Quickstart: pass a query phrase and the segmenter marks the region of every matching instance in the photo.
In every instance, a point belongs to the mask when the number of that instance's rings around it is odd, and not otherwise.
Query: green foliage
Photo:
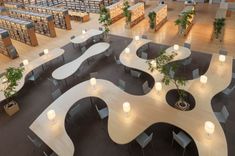
[[[152,72],[155,70],[159,71],[160,73],[164,75],[163,80],[162,78],[162,83],[166,84],[164,85],[170,85],[168,84],[172,83],[176,86],[178,94],[180,98],[179,100],[183,102],[186,95],[184,91],[180,89],[180,87],[185,86],[187,81],[183,78],[181,77],[177,77],[173,76],[172,78],[171,72],[174,72],[175,74],[179,67],[179,64],[175,62],[171,62],[177,54],[173,52],[171,55],[166,54],[165,51],[160,53],[162,54],[158,57],[152,60],[147,61],[147,62],[149,66],[149,70]]]
[[[106,7],[104,6],[103,5],[100,9],[100,16],[98,20],[99,20],[99,23],[101,23],[105,30],[105,33],[108,33],[110,31],[109,27],[111,24],[111,20],[110,15]]]
[[[123,14],[126,18],[126,22],[130,22],[131,20],[131,13],[128,9],[130,6],[128,0],[125,0],[123,3]]]
[[[215,19],[213,24],[214,26],[214,31],[216,38],[217,39],[218,39],[220,34],[221,34],[222,30],[222,29],[225,25],[225,18],[217,18],[219,19]]]
[[[156,28],[155,27],[156,14],[153,10],[152,12],[148,12],[150,13],[148,14],[150,27],[152,29]]]
[[[16,91],[15,90],[16,86],[18,86],[18,82],[23,76],[23,74],[24,68],[21,67],[17,68],[11,67],[7,69],[6,72],[5,76],[7,80],[6,83],[7,83],[7,87],[4,90],[4,94],[6,98],[13,97],[11,96],[15,95]]]
[[[192,18],[195,13],[195,11],[191,10],[189,11],[183,12],[181,16],[176,20],[175,21],[175,25],[177,25],[181,27],[183,31],[191,24],[190,18],[191,20]]]

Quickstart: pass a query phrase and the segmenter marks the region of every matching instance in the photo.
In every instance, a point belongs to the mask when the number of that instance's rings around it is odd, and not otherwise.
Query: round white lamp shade
[[[135,36],[135,40],[137,41],[140,40],[140,36],[136,35],[138,36]]]
[[[157,65],[155,60],[153,60],[150,62],[153,68],[156,68]]]
[[[25,66],[29,64],[29,62],[26,58],[24,61],[23,59],[23,65]]]
[[[47,117],[49,121],[54,121],[56,117],[56,114],[54,110],[49,110],[47,113]]]
[[[156,91],[158,91],[158,92],[162,90],[162,83],[160,82],[156,82],[155,87]]]
[[[179,45],[178,44],[174,44],[173,48],[174,48],[175,51],[179,50]]]
[[[129,113],[131,109],[130,103],[128,102],[124,102],[123,105],[123,110],[125,113]]]
[[[90,81],[91,86],[93,86],[93,88],[96,84],[96,78],[91,78]]]
[[[201,76],[200,77],[200,82],[204,84],[206,84],[208,80],[207,76],[203,75]]]
[[[125,53],[128,54],[130,53],[130,49],[129,48],[125,48]]]
[[[82,30],[82,34],[85,34],[86,32],[86,30]]]
[[[48,49],[44,49],[44,53],[45,55],[49,53],[49,50]]]
[[[215,125],[210,121],[206,121],[204,125],[204,128],[207,134],[209,135],[213,134],[215,129]]]
[[[226,58],[226,56],[224,55],[219,55],[219,61],[221,62],[225,62]]]

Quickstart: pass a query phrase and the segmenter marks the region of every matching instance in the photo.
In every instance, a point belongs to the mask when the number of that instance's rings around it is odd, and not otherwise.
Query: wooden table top
[[[53,71],[52,76],[54,79],[61,80],[65,79],[70,76],[74,74],[79,68],[83,62],[89,58],[94,56],[105,52],[106,51],[107,51],[110,46],[110,44],[105,42],[99,42],[101,43],[97,43],[88,48],[81,56],[74,60],[66,64],[65,64]]]
[[[228,56],[223,64],[219,62],[217,54],[213,54],[212,57],[209,68],[205,75],[208,77],[208,83],[203,85],[199,81],[199,79],[190,80],[184,88],[194,96],[196,103],[196,105],[194,109],[190,111],[181,111],[170,106],[166,101],[165,97],[167,92],[172,89],[175,89],[175,86],[171,84],[167,86],[163,85],[162,91],[158,92],[153,88],[147,95],[138,96],[129,94],[119,88],[114,84],[106,80],[98,79],[95,91],[88,80],[76,85],[62,95],[43,111],[39,117],[31,124],[30,129],[38,136],[52,149],[59,155],[64,156],[72,156],[74,153],[74,146],[65,129],[64,125],[65,117],[68,111],[74,103],[83,98],[92,96],[101,98],[107,105],[109,111],[108,126],[109,137],[115,142],[119,144],[126,144],[133,140],[148,127],[155,123],[162,122],[174,125],[184,130],[194,139],[200,156],[207,156],[211,155],[216,156],[226,156],[228,155],[226,139],[223,130],[220,125],[213,112],[211,105],[211,98],[227,87],[231,81],[232,75],[232,57]],[[134,41],[127,47],[133,47],[130,51],[131,56],[135,57],[132,61],[135,65],[136,62],[142,63],[136,67],[131,64],[131,67],[136,69],[143,70],[149,73],[145,66],[146,62],[134,56],[132,53],[136,54],[136,50],[145,43],[150,41],[140,39],[142,40],[138,43]],[[204,129],[204,123],[209,120],[215,124],[215,131],[209,139]],[[56,123],[52,124],[47,118],[47,112],[52,109],[56,111]],[[131,104],[131,111],[128,117],[122,110],[122,104],[127,101]],[[188,56],[188,52],[184,55],[180,55],[174,60],[179,60]],[[124,65],[129,65],[122,57],[123,51],[119,58]],[[135,58],[139,61],[134,61]]]
[[[77,36],[73,39],[70,41],[75,44],[80,44],[85,42],[91,38],[95,36],[100,35],[104,32],[96,29],[90,29],[84,34],[80,34],[82,35]]]
[[[28,65],[24,66],[23,76],[19,82],[17,88],[16,86],[16,91],[19,91],[24,85],[25,81],[25,77],[32,71],[38,67],[58,57],[64,54],[64,50],[59,48],[57,48],[52,50],[47,54],[42,56],[30,62],[29,63]],[[4,95],[4,92],[2,91],[0,91],[0,102],[6,99]],[[1,86],[4,85],[3,83],[2,85],[2,81],[0,84]],[[3,87],[0,87],[0,89],[1,88]]]

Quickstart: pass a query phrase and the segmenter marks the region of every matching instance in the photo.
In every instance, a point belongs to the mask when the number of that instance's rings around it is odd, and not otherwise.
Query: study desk
[[[86,34],[82,34],[78,36],[77,36],[73,39],[71,39],[71,42],[74,44],[81,44],[87,41],[93,37],[99,35],[100,35],[105,32],[98,30],[94,29],[90,29],[86,32],[84,33]]]
[[[42,56],[37,58],[37,59],[31,61],[28,65],[24,66],[23,76],[20,81],[19,79],[18,85],[15,90],[18,91],[24,86],[25,81],[25,77],[32,71],[38,67],[46,63],[63,55],[64,54],[64,50],[59,48],[57,48],[52,50],[47,54]],[[2,91],[0,91],[0,102],[6,99],[5,95],[4,97],[4,92]],[[0,86],[5,85],[4,83],[3,85],[1,81]],[[2,88],[1,86],[0,88]]]
[[[153,88],[150,92],[145,95],[140,96],[132,95],[123,91],[114,84],[107,80],[97,79],[96,90],[91,86],[89,80],[76,85],[62,95],[43,111],[41,115],[31,124],[30,129],[38,136],[52,149],[60,156],[72,156],[74,153],[74,146],[65,129],[64,124],[65,118],[67,113],[74,103],[83,98],[92,96],[100,98],[106,103],[109,111],[108,126],[108,132],[111,139],[118,144],[125,144],[130,142],[151,125],[159,122],[168,123],[176,126],[184,130],[192,137],[196,144],[198,150],[199,156],[226,156],[228,155],[226,139],[223,130],[213,112],[211,105],[211,98],[227,87],[231,81],[232,75],[232,57],[227,56],[224,63],[219,62],[217,54],[213,54],[208,70],[205,74],[208,78],[208,83],[203,85],[199,81],[199,79],[190,80],[184,88],[194,96],[196,103],[195,108],[190,111],[182,111],[174,108],[167,104],[165,97],[169,90],[175,89],[175,86],[171,84],[167,86],[163,85],[162,91],[158,92]],[[209,120],[215,124],[215,132],[209,138],[204,129],[204,123]],[[47,118],[47,112],[52,109],[56,111],[56,123],[51,123]],[[122,104],[127,101],[131,104],[131,113],[127,116],[123,111]],[[136,65],[131,64],[131,68],[142,70],[146,68],[142,66],[145,62],[143,61],[140,67],[133,58],[132,62]],[[187,55],[177,56],[174,61],[181,59]],[[140,61],[142,60],[136,57],[134,57]],[[134,46],[133,41],[130,45]],[[121,55],[119,59],[123,59]]]
[[[53,71],[52,76],[54,79],[61,80],[65,79],[70,76],[74,74],[79,68],[83,62],[89,58],[102,53],[106,52],[110,46],[110,44],[105,42],[99,42],[101,43],[97,43],[88,48],[81,56],[74,60],[66,64],[65,64]]]

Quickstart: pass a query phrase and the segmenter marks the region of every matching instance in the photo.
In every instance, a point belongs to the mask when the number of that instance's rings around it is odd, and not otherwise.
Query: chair
[[[219,50],[219,54],[223,55],[227,55],[227,50],[224,48],[222,48]]]
[[[27,79],[30,81],[31,81],[35,82],[40,76],[40,72],[39,68],[37,68],[32,71],[32,75]]]
[[[186,42],[184,43],[184,47],[185,47],[189,49],[191,49],[191,44]]]
[[[148,81],[145,81],[142,86],[143,92],[145,94],[147,94],[151,89],[149,86]]]
[[[40,139],[36,138],[32,138],[31,136],[27,135],[28,138],[35,147],[40,148],[42,147],[43,143]]]
[[[93,43],[95,43],[99,42],[101,38],[99,37],[101,36],[97,35],[93,37]]]
[[[108,57],[112,55],[112,49],[108,49],[107,52],[104,53],[105,56]]]
[[[215,115],[220,123],[226,123],[227,120],[229,116],[229,113],[226,107],[227,106],[223,106],[220,112],[215,112],[214,111]]]
[[[124,91],[126,87],[126,82],[121,79],[120,80],[119,78],[118,83],[119,88],[123,90]]]
[[[61,97],[61,93],[62,94],[60,89],[57,89],[53,92],[52,93],[53,100],[57,99],[60,95]]]
[[[44,156],[59,156],[54,152],[53,152],[49,154],[44,151],[43,152]]]
[[[235,85],[234,85],[230,88],[226,88],[226,89],[222,91],[225,95],[229,96],[233,91],[235,89]]]
[[[42,52],[40,53],[39,54],[40,57],[44,55],[44,52]]]
[[[132,77],[139,78],[140,78],[140,77],[142,73],[138,71],[134,70],[131,69],[130,72]]]
[[[96,104],[95,107],[99,115],[100,119],[104,119],[104,118],[108,117],[108,108],[106,107],[101,109],[100,110]]]
[[[183,152],[183,156],[184,156],[186,147],[189,145],[192,140],[189,136],[182,131],[181,131],[178,133],[176,134],[173,130],[172,132],[173,136],[172,143],[173,144],[175,140],[182,148],[184,148]]]
[[[22,62],[18,65],[21,67],[25,66],[24,65]]]
[[[194,69],[192,72],[193,79],[200,77],[199,76],[199,69],[197,68],[198,69]]]
[[[144,132],[142,133],[135,139],[137,142],[141,147],[143,154],[144,156],[144,149],[152,140],[153,134],[152,132],[149,136]]]
[[[120,65],[121,63],[119,59],[118,60],[116,56],[114,56],[114,59],[117,65]]]
[[[89,74],[90,76],[90,78],[97,78],[98,72],[93,72]]]
[[[148,57],[148,54],[144,52],[143,53],[142,51],[141,56],[142,59],[146,59],[147,61]]]
[[[99,31],[103,31],[103,28],[101,27],[99,27]]]
[[[192,60],[192,57],[190,57],[188,58],[182,62],[182,65],[186,66],[187,65],[191,64]]]
[[[48,78],[48,79],[50,83],[51,87],[57,89],[59,86],[59,82],[56,80],[52,78]]]
[[[70,37],[70,40],[74,39],[76,37],[74,35]],[[73,43],[72,43],[74,48],[75,48],[75,44]]]

